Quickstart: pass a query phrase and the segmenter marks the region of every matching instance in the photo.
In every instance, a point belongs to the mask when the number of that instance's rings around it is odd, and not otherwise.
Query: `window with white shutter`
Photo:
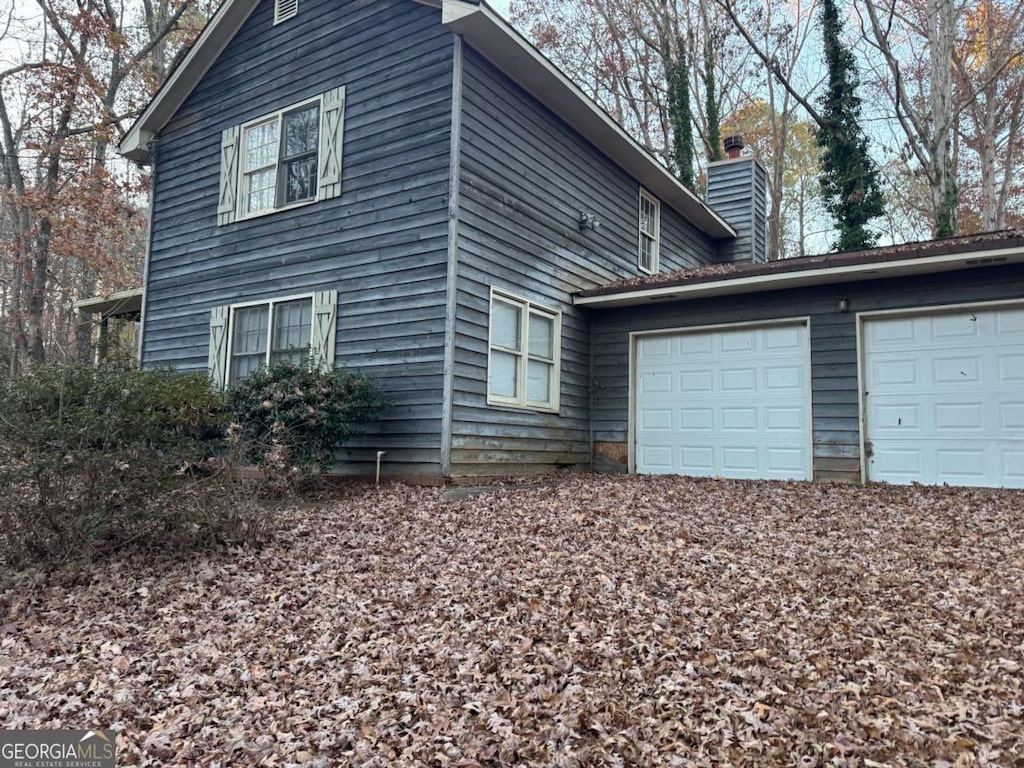
[[[218,307],[212,310],[209,354],[211,379],[221,388],[232,386],[260,368],[288,362],[301,366],[308,361],[325,368],[334,367],[338,291],[332,290],[308,295]]]
[[[223,225],[335,197],[341,194],[342,158],[344,126],[345,87],[340,87],[282,110],[225,130],[222,135],[218,224]]]
[[[487,398],[489,404],[557,412],[559,407],[560,369],[560,335],[561,313],[541,307],[531,302],[497,290],[491,289]]]

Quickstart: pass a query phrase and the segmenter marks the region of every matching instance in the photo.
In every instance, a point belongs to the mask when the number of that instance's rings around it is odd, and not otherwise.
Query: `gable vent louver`
[[[275,18],[274,23],[277,24],[287,20],[295,16],[298,11],[298,4],[299,0],[275,0]]]

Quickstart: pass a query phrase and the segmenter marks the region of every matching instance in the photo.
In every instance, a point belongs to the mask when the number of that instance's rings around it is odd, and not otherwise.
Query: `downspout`
[[[150,202],[147,207],[149,220],[145,222],[145,247],[142,259],[142,297],[138,315],[138,331],[137,348],[135,352],[135,359],[140,371],[142,367],[142,343],[145,336],[145,311],[146,299],[150,293],[150,257],[153,250],[153,222],[154,200],[157,196],[157,139],[153,138],[148,146],[150,153]]]
[[[440,473],[443,478],[451,477],[452,465],[454,374],[458,301],[458,283],[459,220],[460,198],[459,192],[460,172],[462,100],[463,54],[463,36],[455,34],[453,38],[453,71],[450,142],[448,228],[445,331],[441,420]]]

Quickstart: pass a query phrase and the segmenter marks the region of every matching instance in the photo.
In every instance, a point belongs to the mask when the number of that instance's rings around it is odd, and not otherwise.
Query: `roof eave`
[[[665,204],[670,206],[712,238],[734,238],[737,234],[734,229],[674,176],[631,137],[577,86],[486,4],[473,5],[461,0],[443,0],[442,23],[453,32],[459,34],[492,64],[507,75],[588,140]]]
[[[853,281],[898,277],[1018,263],[1024,263],[1024,248],[1014,247],[929,257],[865,263],[860,264],[722,279],[643,289],[625,290],[598,295],[574,297],[574,305],[598,308],[635,306],[657,301],[684,301],[718,296],[778,290]]]
[[[225,0],[181,61],[173,71],[119,144],[118,152],[124,156],[139,163],[150,162],[150,143],[160,131],[172,118],[201,79],[227,46],[258,4],[258,0]]]

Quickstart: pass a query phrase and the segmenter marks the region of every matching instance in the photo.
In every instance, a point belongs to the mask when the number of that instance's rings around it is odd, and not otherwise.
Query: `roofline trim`
[[[570,79],[482,0],[477,4],[459,0],[442,0],[442,23],[453,32],[459,34],[493,64],[591,142],[602,152],[662,201],[676,210],[699,229],[714,238],[736,238],[737,231],[660,163]]]
[[[147,163],[151,160],[149,144],[167,123],[227,46],[258,4],[258,0],[225,0],[180,62],[175,68],[118,145],[118,153],[139,163]]]
[[[713,280],[677,285],[623,291],[593,296],[573,296],[573,305],[599,308],[633,306],[659,300],[690,300],[715,296],[777,290],[861,279],[875,279],[951,271],[959,269],[1024,263],[1024,247],[1016,246],[1011,248],[994,249],[888,261],[866,262],[860,264]]]

